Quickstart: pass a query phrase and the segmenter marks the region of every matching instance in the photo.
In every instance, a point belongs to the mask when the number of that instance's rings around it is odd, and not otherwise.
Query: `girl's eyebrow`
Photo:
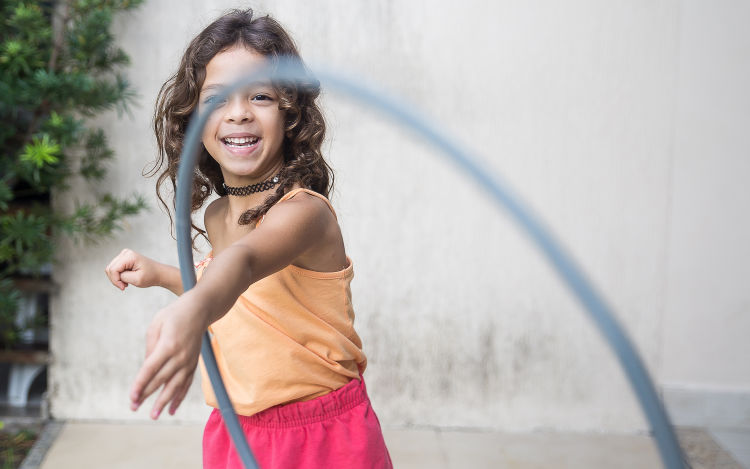
[[[268,80],[259,80],[248,84],[247,87],[271,87],[272,83]],[[217,89],[219,90],[226,87],[225,85],[220,83],[212,83],[214,84],[204,85],[200,91],[201,93],[207,90]]]
[[[205,86],[201,89],[201,93],[203,93],[205,91],[213,89],[220,89],[224,88],[224,85],[220,84],[210,84]]]

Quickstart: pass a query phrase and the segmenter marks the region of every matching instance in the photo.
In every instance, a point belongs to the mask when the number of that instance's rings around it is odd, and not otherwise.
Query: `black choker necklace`
[[[279,173],[277,175],[268,180],[262,182],[241,187],[234,187],[228,186],[224,183],[222,183],[223,187],[228,195],[240,196],[244,196],[263,191],[273,188],[279,181]]]

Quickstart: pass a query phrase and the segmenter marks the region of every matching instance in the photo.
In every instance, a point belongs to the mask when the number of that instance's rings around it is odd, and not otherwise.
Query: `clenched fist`
[[[163,265],[130,249],[124,249],[106,266],[105,271],[112,284],[123,290],[129,285],[133,285],[137,287],[142,288],[161,285],[160,276],[161,269]]]

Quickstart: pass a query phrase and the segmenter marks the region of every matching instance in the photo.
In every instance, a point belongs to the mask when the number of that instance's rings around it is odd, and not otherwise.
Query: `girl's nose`
[[[253,115],[249,102],[240,95],[234,95],[228,99],[225,117],[228,122],[239,123],[252,120],[253,119]]]

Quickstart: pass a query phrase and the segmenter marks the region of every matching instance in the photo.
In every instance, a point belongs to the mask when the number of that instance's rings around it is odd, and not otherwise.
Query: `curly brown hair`
[[[166,165],[156,181],[157,196],[169,215],[172,229],[174,225],[169,208],[161,194],[162,185],[167,178],[172,182],[173,195],[176,188],[177,169],[187,126],[198,106],[199,94],[205,80],[207,63],[218,53],[237,45],[241,45],[266,57],[272,65],[278,63],[279,59],[291,60],[296,64],[307,78],[293,82],[274,82],[273,86],[279,97],[279,109],[285,113],[285,137],[282,147],[284,166],[280,173],[280,183],[276,191],[259,206],[242,214],[237,223],[248,224],[258,221],[295,183],[328,197],[333,188],[333,171],[323,157],[321,150],[326,128],[325,121],[316,101],[320,93],[320,84],[309,72],[304,64],[292,39],[278,22],[269,16],[254,17],[252,9],[231,11],[219,17],[190,42],[181,60],[178,70],[162,85],[157,98],[153,124],[158,146],[158,156],[147,176],[152,176]],[[219,165],[202,146],[192,184],[191,212],[197,211],[214,191],[221,196],[226,195],[223,176]],[[206,232],[191,221],[191,225],[196,231],[193,241],[199,236],[206,236]]]

